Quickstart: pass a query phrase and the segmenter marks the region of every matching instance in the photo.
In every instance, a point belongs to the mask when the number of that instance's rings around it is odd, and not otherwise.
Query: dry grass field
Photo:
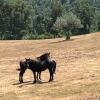
[[[100,100],[100,33],[95,33],[86,35],[80,36],[78,36],[72,37],[70,41],[64,41],[64,38],[57,39],[37,40],[23,40],[15,41],[17,40],[11,41],[0,41],[0,100]],[[50,52],[51,54],[51,58],[55,60],[57,63],[57,68],[56,73],[54,76],[54,81],[49,83],[48,84],[49,76],[48,70],[42,72],[42,82],[37,82],[37,84],[32,84],[33,79],[33,75],[31,71],[27,70],[24,76],[24,82],[23,84],[19,84],[18,77],[19,72],[15,70],[19,67],[19,61],[29,57],[33,59],[42,54],[46,52]]]

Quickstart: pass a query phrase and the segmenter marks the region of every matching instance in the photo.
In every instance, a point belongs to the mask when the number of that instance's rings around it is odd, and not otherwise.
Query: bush
[[[18,39],[18,36],[17,35],[7,31],[8,32],[0,32],[0,40],[14,40]]]
[[[72,13],[68,13],[58,18],[55,23],[53,27],[55,30],[64,31],[66,34],[66,40],[69,40],[71,35],[72,30],[76,29],[77,28],[81,28],[82,27],[80,19],[75,15]]]
[[[30,39],[29,40],[42,39],[48,39],[53,38],[53,35],[48,33],[45,33],[40,35],[36,34],[27,34],[22,37],[22,39],[28,39],[26,40]]]

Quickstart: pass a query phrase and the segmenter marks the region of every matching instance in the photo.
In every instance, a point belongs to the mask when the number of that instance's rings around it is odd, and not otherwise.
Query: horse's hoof
[[[35,82],[37,81],[33,81],[33,84],[37,83]]]
[[[20,83],[23,83],[23,80],[19,80]]]
[[[23,82],[20,82],[21,85]]]
[[[51,80],[47,81],[50,82],[51,82]]]
[[[50,80],[47,82],[52,82],[54,80]]]

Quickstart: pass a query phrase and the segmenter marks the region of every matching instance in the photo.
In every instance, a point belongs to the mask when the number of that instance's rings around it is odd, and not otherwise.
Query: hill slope
[[[8,41],[0,41],[0,100],[51,100],[100,100],[100,33],[95,33],[87,35],[72,37],[73,38],[69,41],[64,41],[64,39],[59,39],[39,40],[34,40]],[[32,84],[33,76],[31,71],[27,70],[24,76],[24,82],[26,82],[22,84],[18,84],[18,73],[15,69],[19,67],[19,61],[25,58],[25,57],[28,58],[29,57],[34,59],[38,56],[45,52],[50,52],[51,54],[52,59],[55,59],[57,63],[57,69],[56,74],[54,77],[54,81],[50,83],[47,83],[49,76],[48,71],[43,72],[42,75],[42,81],[37,84]]]

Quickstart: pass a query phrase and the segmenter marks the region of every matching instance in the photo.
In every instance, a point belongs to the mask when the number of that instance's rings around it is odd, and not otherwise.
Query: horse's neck
[[[47,58],[46,61],[48,63],[52,62],[53,61],[49,58]]]
[[[48,64],[50,61],[50,59],[48,58],[40,63],[44,64]]]
[[[31,65],[35,63],[36,61],[35,60],[31,60],[30,63]]]
[[[47,61],[41,61],[41,65],[44,65],[46,62]]]

